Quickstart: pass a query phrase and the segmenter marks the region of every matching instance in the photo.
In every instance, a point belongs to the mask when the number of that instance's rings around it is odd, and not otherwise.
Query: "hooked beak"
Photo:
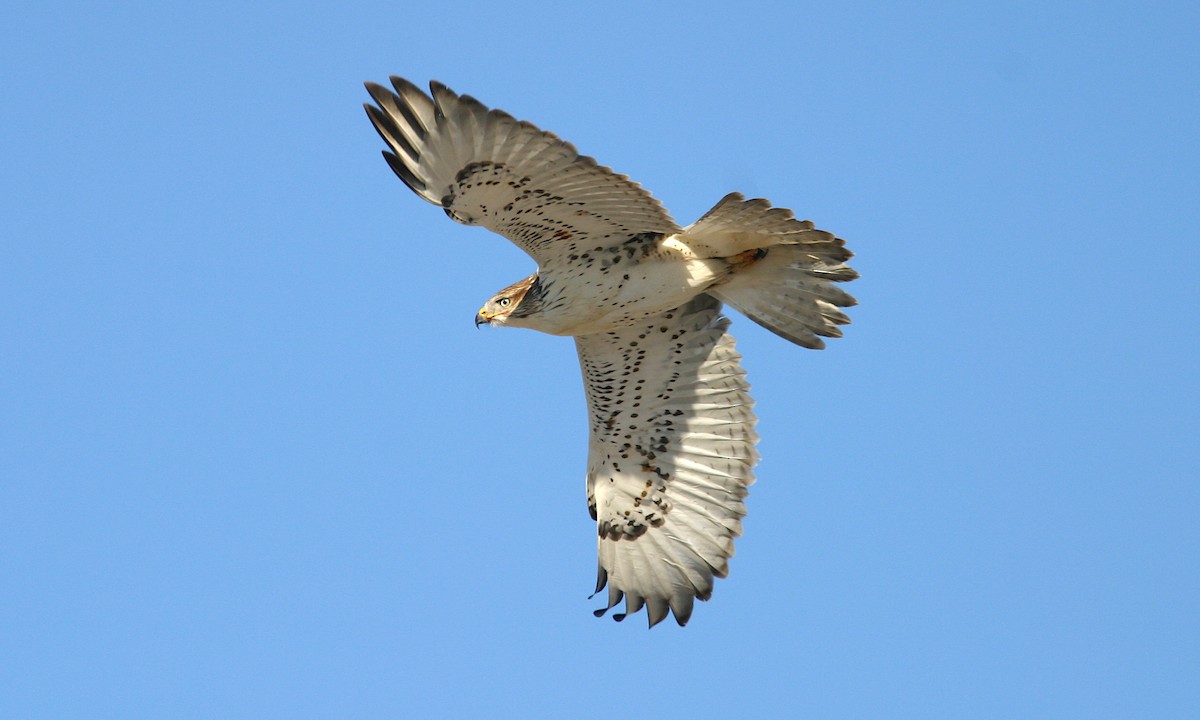
[[[491,318],[489,315],[488,316],[483,308],[476,314],[474,322],[477,329],[484,324],[490,324]]]

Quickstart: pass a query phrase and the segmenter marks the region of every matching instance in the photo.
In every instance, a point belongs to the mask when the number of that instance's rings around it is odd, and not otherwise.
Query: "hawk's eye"
[[[498,300],[498,305],[501,307],[506,307],[510,305],[511,301],[510,297],[503,297]]]

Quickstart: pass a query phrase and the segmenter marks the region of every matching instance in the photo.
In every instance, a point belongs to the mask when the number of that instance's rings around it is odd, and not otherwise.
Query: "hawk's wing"
[[[490,110],[470,96],[460,96],[438,83],[431,83],[432,98],[404,79],[392,77],[394,91],[370,82],[366,87],[378,106],[363,105],[377,130],[392,150],[383,153],[392,169],[416,194],[444,208],[449,216],[463,223],[481,225],[512,240],[542,265],[546,260],[619,244],[637,234],[648,232],[672,234],[680,230],[659,202],[637,184],[578,153],[573,145],[499,110]]]
[[[730,321],[720,315],[720,302],[704,294],[678,309],[619,330],[576,337],[590,415],[590,445],[587,478],[589,508],[598,525],[599,564],[597,592],[609,583],[608,605],[599,615],[626,598],[625,616],[647,605],[651,627],[672,611],[681,626],[689,619],[695,598],[709,599],[714,576],[724,577],[745,512],[743,500],[753,479],[752,467],[757,459],[752,402],[732,337],[725,332]]]

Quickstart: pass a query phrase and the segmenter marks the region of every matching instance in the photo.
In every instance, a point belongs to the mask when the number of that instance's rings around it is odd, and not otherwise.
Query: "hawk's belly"
[[[698,259],[682,260],[676,257],[669,259],[650,259],[640,263],[587,272],[577,266],[560,269],[544,268],[540,271],[540,281],[548,288],[546,307],[528,327],[552,334],[577,336],[612,330],[676,308],[723,280],[729,265],[722,259]]]

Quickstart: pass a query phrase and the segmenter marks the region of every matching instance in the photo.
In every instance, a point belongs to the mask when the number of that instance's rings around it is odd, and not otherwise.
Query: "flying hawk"
[[[650,627],[672,613],[680,626],[689,620],[695,599],[710,599],[714,577],[725,577],[746,510],[744,504],[757,458],[755,420],[745,375],[721,310],[724,302],[778,335],[805,348],[823,348],[823,337],[839,337],[855,299],[834,284],[856,279],[844,241],[763,200],[730,193],[694,224],[681,229],[647,191],[551,134],[432,81],[430,96],[405,79],[393,77],[391,89],[372,83],[365,84],[376,105],[363,106],[389,149],[382,153],[392,169],[408,187],[462,224],[481,225],[511,240],[537,262],[537,272],[497,293],[477,312],[476,324],[523,327],[575,338],[589,407],[590,439],[586,480],[588,508],[598,527],[598,592],[608,584],[608,602],[599,617],[625,599],[625,612],[613,615],[618,621],[646,606]]]

